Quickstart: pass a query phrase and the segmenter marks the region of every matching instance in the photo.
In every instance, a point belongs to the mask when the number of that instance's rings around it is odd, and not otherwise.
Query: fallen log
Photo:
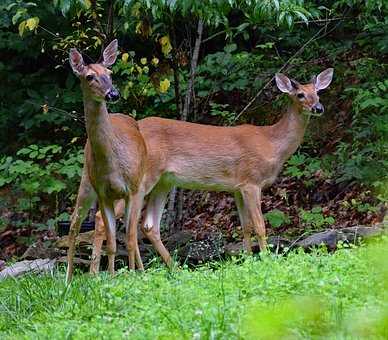
[[[37,259],[35,260],[26,260],[18,262],[6,268],[0,272],[0,280],[4,279],[8,277],[16,277],[27,274],[38,273],[52,272],[55,266],[56,260],[54,259]]]

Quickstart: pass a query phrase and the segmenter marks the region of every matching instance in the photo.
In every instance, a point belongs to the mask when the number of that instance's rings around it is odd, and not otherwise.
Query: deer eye
[[[298,93],[297,96],[297,97],[301,99],[305,97],[306,96],[302,93]]]
[[[92,81],[94,79],[94,75],[87,75],[86,78],[87,81]]]

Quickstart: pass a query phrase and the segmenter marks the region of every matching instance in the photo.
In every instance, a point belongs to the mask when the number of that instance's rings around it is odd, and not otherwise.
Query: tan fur
[[[77,199],[76,207],[72,217],[69,235],[67,282],[71,282],[73,271],[73,262],[75,250],[75,239],[79,232],[80,226],[93,202],[98,199],[102,214],[101,215],[107,238],[108,260],[108,268],[110,273],[114,274],[114,262],[116,250],[116,236],[114,202],[121,199],[125,202],[121,213],[125,212],[125,224],[127,231],[127,244],[129,255],[129,265],[131,269],[135,269],[135,260],[141,270],[143,268],[137,242],[137,226],[143,202],[144,194],[142,183],[144,173],[146,169],[147,154],[145,144],[134,119],[121,114],[108,114],[104,97],[113,89],[110,77],[110,71],[102,65],[96,64],[87,66],[83,64],[82,58],[76,50],[72,50],[70,56],[73,69],[80,78],[83,93],[86,127],[88,138],[85,148],[85,157],[83,173]],[[88,80],[88,75],[94,75],[93,79]]]
[[[264,220],[260,206],[262,189],[274,182],[284,163],[296,150],[302,141],[308,121],[308,116],[303,113],[321,105],[314,84],[298,85],[297,89],[292,88],[288,89],[292,102],[287,112],[278,123],[271,126],[263,126],[243,125],[235,127],[221,127],[204,125],[153,117],[144,119],[138,122],[141,133],[145,140],[148,152],[148,162],[144,180],[147,194],[150,191],[145,218],[142,225],[142,229],[167,264],[171,264],[171,258],[160,239],[160,221],[167,196],[172,187],[176,186],[189,189],[200,189],[230,192],[234,194],[243,230],[245,248],[251,253],[251,234],[252,228],[258,237],[261,250],[266,249],[266,237]],[[122,206],[118,205],[115,211],[122,215]],[[103,225],[96,224],[96,231],[103,230]],[[98,245],[94,244],[94,252],[99,254]],[[305,96],[301,99],[297,95],[301,93]]]

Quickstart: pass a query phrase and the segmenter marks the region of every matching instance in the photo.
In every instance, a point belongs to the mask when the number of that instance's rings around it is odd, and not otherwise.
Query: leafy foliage
[[[77,187],[80,178],[83,161],[83,153],[79,150],[70,149],[66,152],[62,152],[62,147],[58,145],[50,145],[43,147],[33,144],[21,149],[17,153],[17,157],[5,156],[0,160],[0,188],[6,185],[10,185],[12,189],[19,192],[18,209],[28,211],[33,210],[37,205],[41,203],[45,195],[55,195],[57,198],[60,193],[65,198],[69,198]]]
[[[303,209],[300,210],[300,218],[301,222],[306,228],[313,229],[320,229],[323,227],[329,226],[335,223],[335,219],[331,216],[325,216],[322,212],[322,208],[320,207],[315,207],[308,211],[307,211]]]
[[[273,210],[264,214],[265,219],[266,219],[273,228],[278,228],[286,224],[288,224],[291,222],[290,219],[287,214],[277,209],[273,209]]]
[[[342,142],[337,149],[336,154],[339,158],[338,166],[341,176],[337,177],[337,181],[348,181],[354,179],[368,183],[377,188],[381,198],[386,200],[387,196],[386,185],[388,181],[387,172],[388,174],[388,123],[386,114],[388,111],[388,80],[373,84],[369,83],[370,87],[365,86],[357,87],[351,87],[346,90],[354,96],[353,106],[354,114],[352,120],[352,143]]]

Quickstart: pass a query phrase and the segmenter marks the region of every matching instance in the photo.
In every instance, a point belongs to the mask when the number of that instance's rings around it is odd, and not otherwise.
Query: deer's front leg
[[[79,233],[81,225],[87,215],[90,208],[96,199],[96,194],[89,180],[87,173],[86,166],[84,166],[83,172],[80,185],[78,192],[76,204],[75,209],[72,215],[68,239],[68,243],[67,262],[68,263],[66,277],[66,283],[68,284],[71,282],[73,274],[73,265],[75,252],[75,248],[76,238]]]
[[[247,210],[255,232],[258,238],[259,245],[262,252],[266,250],[267,243],[266,240],[266,233],[265,224],[263,216],[261,209],[261,189],[259,186],[251,185],[247,185],[241,189],[241,193],[243,198],[244,204]]]
[[[99,199],[99,202],[103,220],[104,221],[107,243],[108,266],[108,270],[112,275],[115,273],[115,269],[114,261],[115,263],[116,245],[116,222],[113,202],[107,200]]]
[[[135,264],[137,263],[139,269],[144,270],[143,264],[141,259],[139,250],[137,232],[138,228],[138,224],[143,204],[143,199],[144,195],[141,193],[137,193],[132,195],[129,201],[126,201],[125,216],[125,220],[124,220],[126,231],[127,242],[128,258],[128,263],[129,269],[135,270]]]

